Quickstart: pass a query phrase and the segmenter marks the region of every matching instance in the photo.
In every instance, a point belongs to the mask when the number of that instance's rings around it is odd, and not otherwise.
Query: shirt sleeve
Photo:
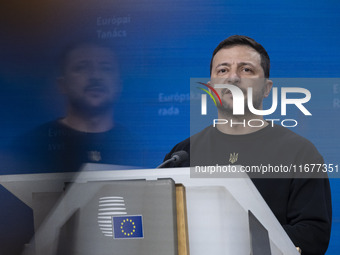
[[[309,174],[305,173],[303,175],[304,178],[298,178],[292,179],[290,187],[290,193],[287,208],[287,224],[282,226],[283,227],[295,245],[301,248],[303,255],[318,255],[325,254],[329,244],[332,220],[332,213],[331,192],[329,180],[326,173],[322,171],[309,171]],[[311,167],[311,164],[323,165],[324,162],[322,157],[314,146],[308,143],[298,156],[297,164],[302,166]]]
[[[330,237],[332,216],[331,205],[331,195],[329,181],[326,177],[325,179],[294,179],[291,184],[291,191],[287,213],[287,225],[283,225],[283,227],[295,245],[301,248],[304,255],[309,255],[324,254],[327,249]]]

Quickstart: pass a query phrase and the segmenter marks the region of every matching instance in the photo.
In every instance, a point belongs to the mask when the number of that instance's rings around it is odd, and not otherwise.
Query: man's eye
[[[82,65],[77,65],[74,67],[74,71],[79,72],[86,70],[88,66],[84,64],[80,64]]]
[[[243,67],[243,71],[246,72],[252,72],[254,71],[250,68],[245,67],[244,69]]]
[[[220,73],[224,73],[228,71],[225,69],[219,69],[218,71],[219,75]]]

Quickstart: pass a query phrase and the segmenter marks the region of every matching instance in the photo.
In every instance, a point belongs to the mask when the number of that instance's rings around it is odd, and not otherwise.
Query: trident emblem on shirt
[[[88,154],[88,158],[92,161],[98,162],[99,161],[103,158],[101,158],[101,153],[98,151],[89,151]]]
[[[233,164],[234,163],[238,160],[238,153],[233,152],[235,153],[230,153],[230,155],[229,162]]]

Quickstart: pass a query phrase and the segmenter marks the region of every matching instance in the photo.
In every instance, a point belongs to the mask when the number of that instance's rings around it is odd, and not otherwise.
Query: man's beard
[[[252,114],[248,106],[248,94],[247,90],[240,88],[245,96],[244,101],[244,115],[233,115],[233,102],[232,104],[227,102],[223,98],[224,94],[226,94],[228,90],[229,89],[226,89],[222,90],[222,94],[221,98],[222,104],[223,105],[217,104],[218,112],[224,116],[229,117],[238,117],[242,118],[242,117],[251,115]],[[253,98],[252,103],[254,108],[259,110],[261,108],[264,97],[265,86],[264,86],[260,89],[262,90],[255,94],[253,90]]]

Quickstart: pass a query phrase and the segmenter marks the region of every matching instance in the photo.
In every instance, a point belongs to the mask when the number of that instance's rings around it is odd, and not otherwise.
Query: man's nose
[[[240,82],[240,77],[237,71],[235,70],[231,70],[233,71],[230,71],[227,78],[226,77],[226,82],[230,84],[239,84]]]
[[[102,75],[101,72],[101,70],[99,66],[95,64],[91,65],[91,67],[89,71],[89,77],[92,79],[100,79]]]

